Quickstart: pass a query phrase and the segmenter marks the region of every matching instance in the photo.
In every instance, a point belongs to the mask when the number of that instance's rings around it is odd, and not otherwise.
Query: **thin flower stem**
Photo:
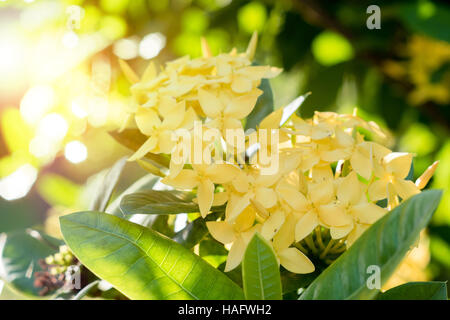
[[[336,241],[331,239],[328,243],[326,247],[321,254],[319,258],[322,259],[324,259],[326,256],[328,252],[333,245],[333,243]]]
[[[321,228],[320,226],[315,229],[316,239],[321,251],[323,251],[325,248],[322,237]]]
[[[330,250],[329,252],[332,253],[339,253],[345,251],[345,241],[340,240],[340,241],[335,244]]]
[[[304,248],[301,244],[302,243],[298,242],[295,244],[295,248],[296,247],[305,254],[308,254],[309,250],[308,252],[308,249]]]
[[[306,239],[305,237],[305,242],[307,245],[316,256],[318,253],[318,249],[316,247],[312,238],[312,234],[310,234]]]

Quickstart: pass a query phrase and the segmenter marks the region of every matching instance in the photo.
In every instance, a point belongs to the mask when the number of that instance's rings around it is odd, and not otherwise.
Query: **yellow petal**
[[[177,104],[173,109],[164,116],[164,119],[162,123],[162,127],[165,129],[170,130],[174,130],[178,128],[185,118],[185,101],[182,101]]]
[[[284,211],[278,210],[273,213],[270,216],[263,224],[261,232],[261,235],[267,240],[271,240],[279,231],[285,220],[285,216],[283,212]]]
[[[242,211],[242,212],[237,218],[234,223],[234,228],[239,232],[243,232],[249,229],[253,226],[256,216],[256,212],[253,207],[250,205]]]
[[[236,166],[229,164],[212,164],[206,169],[205,174],[208,177],[215,183],[220,184],[228,183],[234,179],[240,174],[241,170]]]
[[[200,105],[203,111],[208,117],[213,119],[219,117],[221,113],[223,106],[220,100],[213,94],[205,90],[199,88],[198,92],[198,96]]]
[[[179,128],[183,128],[189,130],[193,129],[194,123],[197,119],[198,121],[198,117],[195,111],[191,106],[184,114],[184,118],[182,122],[180,123]]]
[[[360,148],[356,148],[352,155],[350,159],[350,163],[353,169],[360,175],[367,180],[371,179],[372,171],[372,159],[370,153],[369,153],[365,150]]]
[[[243,171],[233,179],[232,184],[236,191],[240,193],[245,193],[247,192],[249,187],[249,183],[247,175]]]
[[[346,236],[352,231],[354,227],[353,223],[346,226],[338,227],[331,227],[330,230],[330,234],[333,240],[334,239],[340,239]]]
[[[170,130],[166,130],[164,131],[159,133],[158,140],[158,146],[157,150],[159,154],[160,153],[170,154],[173,150],[175,146],[176,142],[176,137],[174,136],[174,132]]]
[[[389,181],[390,180],[384,179],[380,179],[373,182],[369,185],[368,191],[369,197],[371,201],[376,201],[384,199],[387,197],[387,185]]]
[[[285,221],[281,227],[278,233],[274,236],[273,240],[273,244],[274,248],[281,249],[287,248],[294,242],[295,238],[295,232],[296,224],[297,220],[293,214],[288,214],[285,219]]]
[[[393,152],[383,157],[383,162],[388,172],[392,173],[396,178],[403,179],[407,176],[410,170],[411,166],[412,158],[412,154],[408,153],[397,152]]]
[[[329,204],[320,206],[318,211],[320,220],[328,226],[337,227],[348,225],[352,223],[352,217],[346,213],[346,211],[340,206],[336,204],[331,203]]]
[[[202,179],[198,185],[197,196],[200,212],[203,218],[208,214],[213,202],[214,194],[214,185],[212,181],[208,179]]]
[[[283,113],[283,109],[281,108],[271,113],[262,120],[259,126],[260,129],[275,129],[279,128]]]
[[[233,242],[235,238],[235,235],[233,226],[225,221],[210,221],[205,223],[209,231],[213,238],[220,242],[224,244],[227,244]]]
[[[270,208],[274,206],[277,202],[277,196],[274,190],[269,188],[261,187],[260,187],[256,189],[255,196],[255,200],[261,204],[264,208]]]
[[[352,204],[356,204],[360,199],[363,191],[362,186],[357,177],[356,173],[352,170],[345,178],[340,179],[339,184],[337,190],[337,196],[340,202],[344,205]]]
[[[234,92],[239,93],[245,93],[250,91],[253,89],[253,85],[252,80],[251,80],[246,77],[242,75],[235,75],[232,82],[231,87]]]
[[[414,195],[420,193],[419,189],[413,182],[409,180],[395,179],[393,183],[395,188],[395,190],[402,199],[405,200]]]
[[[305,212],[309,207],[309,203],[305,196],[300,192],[291,187],[278,187],[277,190],[278,195],[285,201],[295,210],[301,212]]]
[[[354,205],[351,209],[351,213],[360,223],[369,224],[373,224],[387,212],[387,210],[373,203],[361,203],[357,205]]]
[[[171,178],[167,177],[161,180],[164,184],[172,186],[176,188],[185,189],[192,189],[198,185],[199,183],[198,177],[195,171],[186,169],[182,169],[179,173],[175,178]]]
[[[201,43],[202,55],[204,58],[208,58],[212,57],[212,55],[211,50],[206,39],[207,38],[201,37]]]
[[[228,200],[229,196],[228,192],[219,192],[214,194],[213,206],[220,206],[225,204]]]
[[[140,108],[136,114],[135,117],[136,123],[140,131],[145,135],[149,136],[161,125],[161,121],[159,117],[157,112],[153,109],[148,109]]]
[[[231,223],[232,222],[236,219],[241,212],[250,204],[250,198],[248,194],[244,195],[244,196],[233,194],[232,194],[227,204],[226,210],[225,212],[226,220]]]
[[[246,245],[244,241],[241,236],[238,236],[231,247],[227,257],[226,265],[224,271],[228,272],[232,270],[238,266],[241,262],[244,254],[245,253]]]
[[[333,200],[335,195],[333,183],[331,180],[330,180],[319,183],[311,184],[309,185],[308,194],[311,201],[312,201],[315,205],[328,203]]]
[[[328,124],[324,123],[320,123],[311,127],[311,138],[314,140],[319,140],[324,139],[333,135],[333,129]]]
[[[157,75],[157,73],[155,65],[153,61],[151,61],[145,70],[141,80],[143,82],[147,82],[153,80]]]
[[[333,173],[330,165],[326,165],[324,166],[316,166],[311,169],[311,178],[312,178],[314,182],[322,182],[326,180],[333,179]]]
[[[157,148],[158,140],[156,137],[152,136],[127,160],[129,161],[134,161],[143,157],[149,152],[151,152],[156,146]]]
[[[415,183],[416,185],[419,189],[423,189],[427,184],[433,175],[439,163],[439,161],[435,161],[432,165],[428,167],[422,175],[417,179]]]
[[[247,57],[250,61],[254,59],[253,58],[255,54],[258,39],[258,35],[256,31],[254,31],[250,40],[246,51],[246,55]]]
[[[262,91],[257,89],[249,93],[241,96],[235,97],[226,107],[224,111],[224,116],[231,117],[237,119],[242,119],[246,117],[253,109],[259,96],[261,95]]]
[[[295,231],[295,239],[296,241],[300,241],[307,237],[319,224],[319,220],[316,213],[315,212],[311,210],[300,218],[296,224]]]
[[[287,248],[277,252],[277,254],[280,260],[280,264],[286,269],[291,272],[299,274],[305,274],[313,272],[315,269],[314,265],[307,256],[295,248]]]
[[[128,81],[133,84],[139,82],[139,78],[137,75],[129,65],[128,63],[121,59],[119,59],[119,64],[121,69]]]

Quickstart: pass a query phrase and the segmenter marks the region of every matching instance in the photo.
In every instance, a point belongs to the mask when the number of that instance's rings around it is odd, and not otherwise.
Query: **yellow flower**
[[[256,213],[252,206],[249,206],[243,210],[234,222],[230,223],[226,221],[211,221],[206,223],[208,229],[214,239],[226,245],[231,245],[228,256],[225,268],[225,272],[231,271],[241,263],[244,254],[247,246],[256,231],[260,230],[261,225],[254,225]]]
[[[201,215],[204,217],[208,214],[214,200],[214,192],[215,188],[214,183],[223,184],[230,182],[239,174],[240,169],[230,164],[214,164],[210,165],[192,165],[194,170],[182,169],[177,176],[173,178],[167,177],[162,180],[163,183],[176,188],[185,189],[192,189],[197,187],[197,197]]]
[[[275,192],[271,187],[275,184],[279,177],[279,174],[271,175],[261,175],[259,169],[249,169],[240,172],[231,183],[234,192],[231,193],[226,209],[226,219],[229,221],[233,221],[240,213],[245,208],[253,201],[265,208],[270,208],[275,206],[277,202],[277,196]]]
[[[331,238],[338,239],[345,237],[354,229],[355,223],[366,224],[372,224],[387,212],[385,209],[373,203],[367,201],[365,191],[367,186],[359,181],[356,172],[352,171],[346,177],[339,179],[337,187],[337,202],[333,202],[320,207],[320,218],[330,230]]]
[[[210,127],[219,129],[225,138],[225,129],[242,129],[241,119],[245,118],[253,109],[256,103],[258,96],[263,92],[258,89],[254,89],[246,94],[237,96],[232,94],[222,89],[216,91],[200,89],[198,93],[199,101],[201,107],[206,116],[211,119],[206,125]]]
[[[371,183],[368,190],[370,199],[374,201],[380,200],[388,197],[388,187],[392,187],[393,196],[399,195],[404,200],[415,194],[420,192],[419,188],[410,180],[405,180],[411,168],[412,154],[407,153],[393,152],[384,156],[381,162],[381,171],[375,173],[379,179]]]

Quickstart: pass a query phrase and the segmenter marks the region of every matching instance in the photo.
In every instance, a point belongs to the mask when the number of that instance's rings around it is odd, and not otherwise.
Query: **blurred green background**
[[[0,0],[0,233],[40,225],[53,235],[59,235],[57,217],[62,214],[87,207],[88,195],[95,186],[95,178],[87,179],[92,175],[106,168],[128,152],[109,137],[105,130],[119,127],[129,102],[128,83],[118,67],[118,58],[125,60],[140,74],[151,59],[160,64],[183,55],[200,56],[200,37],[205,36],[214,54],[237,48],[244,51],[253,31],[259,32],[259,42],[256,58],[257,62],[284,68],[284,73],[271,81],[276,106],[281,107],[300,94],[311,91],[311,95],[300,110],[301,116],[310,117],[315,110],[349,113],[356,107],[360,116],[377,122],[391,133],[390,148],[415,153],[414,170],[416,179],[435,159],[440,163],[430,187],[445,189],[443,200],[419,246],[401,268],[393,281],[422,280],[448,280],[450,276],[450,195],[448,191],[450,174],[450,6],[443,1],[377,1],[381,14],[381,29],[369,29],[365,23],[370,15],[365,11],[374,1],[321,1],[299,0],[258,1],[224,0]],[[137,166],[129,163],[121,182],[123,188],[145,172]],[[14,294],[5,289],[0,279],[0,298],[15,298]]]

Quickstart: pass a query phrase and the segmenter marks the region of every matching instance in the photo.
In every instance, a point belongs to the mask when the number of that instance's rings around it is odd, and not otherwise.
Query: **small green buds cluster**
[[[75,261],[75,257],[66,245],[64,245],[59,247],[59,252],[53,255],[51,255],[45,258],[45,262],[49,267],[50,274],[55,275],[64,273],[70,265],[73,265]]]

